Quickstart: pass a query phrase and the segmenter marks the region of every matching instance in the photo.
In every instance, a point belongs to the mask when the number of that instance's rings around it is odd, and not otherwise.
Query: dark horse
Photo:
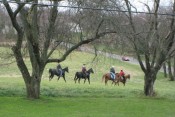
[[[108,73],[104,74],[102,78],[102,83],[105,79],[105,85],[107,85],[108,80],[112,80],[112,82],[116,82],[119,76],[119,74],[117,73],[115,73],[115,79],[111,78],[111,73]]]
[[[128,74],[123,77],[125,77],[125,81],[122,77],[121,79],[121,76],[118,77],[115,82],[115,86],[117,83],[119,87],[119,82],[122,82],[125,87],[125,84],[128,78],[129,80],[130,78],[130,74]]]
[[[59,76],[58,77],[57,81],[58,79],[59,81],[60,77],[64,77],[63,78],[66,83],[65,76],[65,72],[69,72],[69,71],[68,67],[64,67],[66,68],[62,69],[62,76],[60,75],[60,71],[58,74],[57,69],[49,69],[49,75],[50,73],[49,80],[50,82],[51,80],[54,76],[55,75]]]
[[[86,77],[84,74],[85,73],[80,72],[76,72],[75,75],[74,80],[76,84],[77,78],[79,83],[80,83],[80,80],[81,78],[84,79],[84,83],[85,83],[87,78],[90,85],[90,74],[95,72],[93,70],[91,67],[86,73]]]

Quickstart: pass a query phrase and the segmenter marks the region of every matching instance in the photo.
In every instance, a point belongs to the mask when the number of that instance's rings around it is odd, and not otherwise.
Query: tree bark
[[[156,74],[158,73],[154,72],[148,72],[150,73],[145,73],[144,82],[144,94],[147,96],[154,96],[154,82],[156,78]]]
[[[40,95],[40,80],[39,79],[41,78],[34,77],[32,79],[31,77],[31,82],[28,82],[25,84],[26,86],[27,98],[38,99],[39,99]]]

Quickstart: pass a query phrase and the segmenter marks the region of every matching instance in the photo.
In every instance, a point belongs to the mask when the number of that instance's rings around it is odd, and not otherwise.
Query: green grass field
[[[155,97],[145,97],[143,93],[143,74],[139,67],[140,66],[128,64],[127,62],[122,62],[118,60],[110,59],[100,56],[93,61],[94,56],[90,54],[78,52],[74,52],[67,58],[68,59],[61,64],[63,68],[67,66],[69,67],[69,73],[66,74],[67,83],[65,83],[61,77],[58,82],[55,76],[49,83],[48,75],[49,77],[48,70],[50,68],[55,68],[57,64],[55,63],[49,64],[47,65],[42,78],[41,87],[41,99],[37,100],[30,100],[26,99],[26,95],[24,82],[17,67],[15,63],[0,66],[0,117],[44,117],[101,117],[175,117],[175,82],[171,82],[166,78],[164,78],[162,73],[159,73],[157,79],[155,83],[155,89],[156,93]],[[102,80],[102,75],[108,72],[111,65],[116,66],[116,70],[124,69],[126,73],[131,74],[131,79],[127,81],[126,86],[121,85],[119,86],[112,86],[109,80],[107,87]],[[94,68],[95,73],[91,75],[91,82],[90,86],[87,81],[84,85],[82,80],[80,84],[75,84],[73,79],[76,71],[80,71],[83,63],[87,63],[87,68]],[[0,63],[10,62],[14,60],[0,59]],[[27,58],[26,61],[30,70],[30,64]],[[60,52],[53,55],[55,56],[61,54]],[[5,49],[3,51],[5,53],[4,51],[9,51]],[[1,52],[3,48],[0,48]]]

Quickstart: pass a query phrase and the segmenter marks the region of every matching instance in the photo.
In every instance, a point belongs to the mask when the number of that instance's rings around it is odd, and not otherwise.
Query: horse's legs
[[[112,85],[114,84],[115,86],[115,80],[112,80],[111,86]]]
[[[105,79],[105,85],[107,85],[107,81],[109,81]]]
[[[117,81],[118,87],[119,85],[119,81]]]
[[[80,77],[78,80],[78,81],[80,85]]]
[[[73,79],[75,80],[75,84],[77,82],[78,78]]]
[[[86,77],[84,80],[84,85],[86,81]]]
[[[57,81],[61,78],[60,77],[59,75]]]
[[[63,78],[66,84],[66,80],[64,75]]]
[[[78,78],[75,74],[74,80],[75,82],[75,84]]]
[[[117,83],[117,82],[116,80],[114,83],[114,87]]]
[[[77,79],[75,77],[74,80],[76,84]]]
[[[118,84],[118,80],[114,80],[114,85]]]
[[[123,83],[125,87],[125,80]]]
[[[78,79],[76,75],[75,74],[74,80],[76,84],[77,79]]]
[[[118,84],[119,86],[119,82],[120,81],[116,80],[114,81],[114,85]]]
[[[51,81],[53,77],[51,74],[49,77],[49,81]]]
[[[119,82],[118,81],[114,83],[116,84],[114,85],[118,84],[119,87]]]
[[[88,81],[90,85],[90,78],[88,78]]]

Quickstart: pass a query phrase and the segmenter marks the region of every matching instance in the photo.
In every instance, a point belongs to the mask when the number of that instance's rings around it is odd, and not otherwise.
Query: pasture
[[[5,59],[0,59],[1,63],[8,62],[12,62],[12,64],[4,65],[0,65],[0,117],[32,117],[56,117],[60,116],[65,117],[128,117],[174,117],[175,113],[175,82],[171,82],[166,78],[164,78],[162,73],[159,73],[157,79],[155,83],[155,87],[156,95],[153,97],[145,97],[143,94],[143,74],[138,65],[127,64],[127,62],[123,62],[119,60],[110,59],[102,56],[98,56],[93,62],[94,55],[87,53],[77,52],[73,52],[67,59],[67,60],[61,63],[62,67],[69,67],[69,73],[65,73],[66,80],[66,84],[61,77],[58,82],[56,76],[50,81],[49,80],[48,68],[56,68],[57,63],[48,64],[44,72],[41,83],[41,99],[37,100],[29,100],[25,98],[25,87],[24,82],[16,65],[13,60]],[[121,68],[127,73],[131,74],[131,79],[126,82],[126,86],[120,83],[120,86],[112,86],[109,80],[107,87],[102,80],[102,75],[108,72],[111,65],[115,66],[117,73]],[[82,79],[80,84],[74,82],[74,76],[76,71],[80,71],[83,63],[87,64],[87,69],[92,67],[95,73],[90,75],[91,84],[89,85],[87,81],[84,85]],[[9,52],[9,50],[1,48],[0,51],[3,51],[5,53]],[[26,62],[30,70],[30,63],[27,57]],[[62,53],[58,52],[52,56],[56,56]]]

